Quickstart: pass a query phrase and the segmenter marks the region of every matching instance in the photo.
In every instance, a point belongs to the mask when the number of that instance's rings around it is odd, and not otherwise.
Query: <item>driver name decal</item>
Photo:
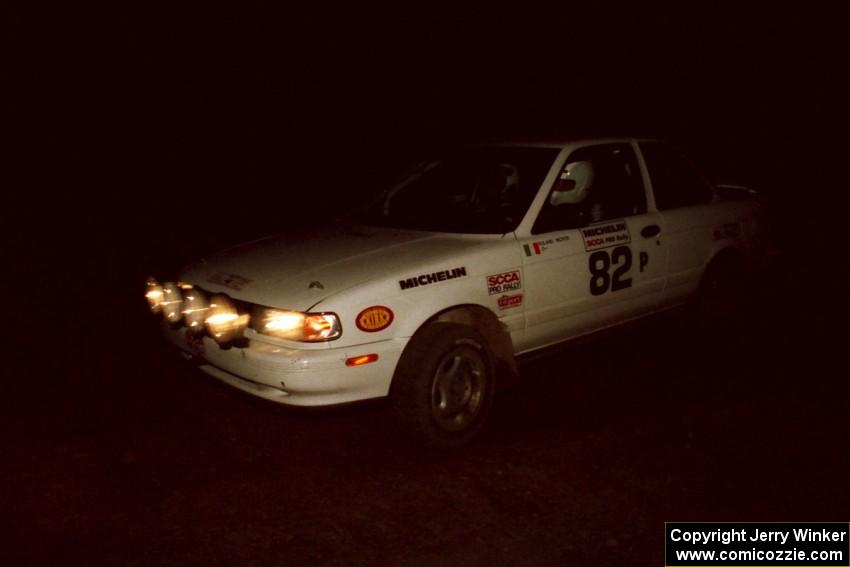
[[[398,280],[401,290],[405,290],[462,277],[467,277],[466,267],[457,267],[457,268],[424,274],[402,280]]]
[[[525,243],[523,246],[526,256],[539,255],[543,253],[546,249],[548,245],[552,243],[551,239],[544,241],[536,241],[531,243],[531,245]]]
[[[602,224],[593,225],[580,229],[583,238],[585,250],[590,251],[631,242],[630,234],[626,223],[623,219]]]

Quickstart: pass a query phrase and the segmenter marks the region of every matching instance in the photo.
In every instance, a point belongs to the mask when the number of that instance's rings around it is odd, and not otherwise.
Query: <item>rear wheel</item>
[[[430,445],[444,448],[459,445],[468,441],[481,430],[492,405],[495,387],[493,357],[484,337],[471,327],[454,323],[438,322],[429,324],[414,336],[401,358],[394,377],[390,394],[391,402],[395,414],[411,433]]]
[[[734,343],[741,334],[741,311],[743,307],[743,289],[745,284],[743,274],[734,258],[727,257],[716,260],[708,267],[701,283],[694,302],[694,316],[697,329],[715,342]]]

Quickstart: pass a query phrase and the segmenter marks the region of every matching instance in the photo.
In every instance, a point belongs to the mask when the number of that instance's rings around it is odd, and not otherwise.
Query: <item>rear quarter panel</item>
[[[737,253],[746,266],[755,266],[767,254],[767,239],[760,207],[756,201],[748,199],[734,200],[716,200],[712,203],[661,212],[664,219],[664,236],[669,240],[668,273],[664,291],[668,302],[681,301],[695,292],[708,265],[721,251],[732,250]]]

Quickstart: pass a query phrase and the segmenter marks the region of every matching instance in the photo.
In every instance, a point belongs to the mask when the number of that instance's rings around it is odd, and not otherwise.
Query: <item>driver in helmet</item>
[[[600,202],[592,203],[588,198],[595,178],[594,169],[590,161],[577,161],[567,164],[558,179],[549,199],[549,204],[556,207],[564,205],[571,205],[576,206],[574,215],[588,222],[596,222],[604,218]]]

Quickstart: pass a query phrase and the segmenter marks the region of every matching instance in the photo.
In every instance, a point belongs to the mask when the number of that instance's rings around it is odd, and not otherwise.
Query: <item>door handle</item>
[[[644,227],[641,231],[641,235],[645,238],[651,238],[659,234],[661,230],[660,226],[652,224],[654,225],[648,225]]]

